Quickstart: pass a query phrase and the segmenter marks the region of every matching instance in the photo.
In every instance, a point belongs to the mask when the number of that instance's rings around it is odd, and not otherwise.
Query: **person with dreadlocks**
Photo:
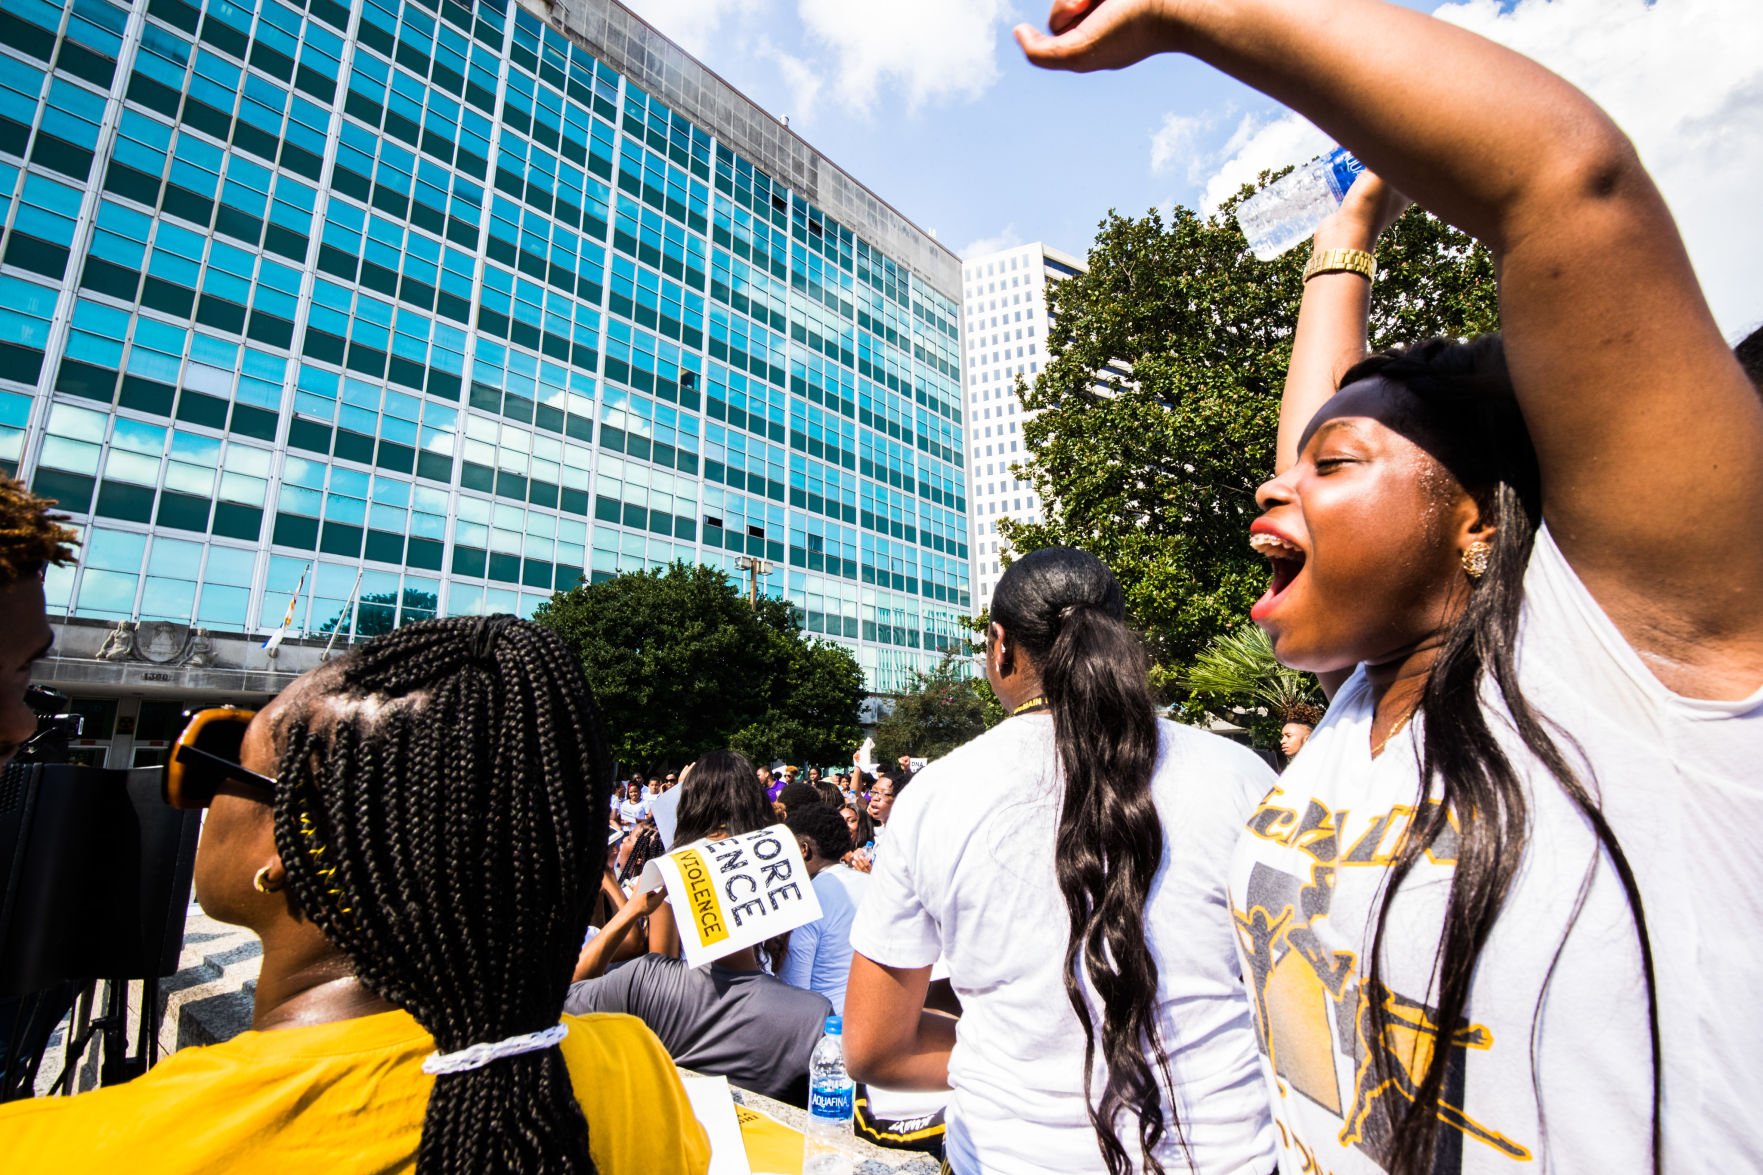
[[[20,482],[0,474],[0,773],[37,730],[37,717],[24,700],[35,663],[48,652],[54,640],[45,610],[44,575],[46,567],[72,561],[75,533],[60,524],[67,519],[51,513],[52,502],[32,495]],[[61,985],[32,998],[0,997],[0,1075],[8,1074],[13,1058],[38,1055],[77,991],[73,985]],[[0,1094],[29,1097],[29,1090],[21,1078],[16,1087]]]
[[[1497,1175],[1522,1171],[1756,1171],[1763,1026],[1754,992],[1756,926],[1763,922],[1763,786],[1763,405],[1718,329],[1666,204],[1627,137],[1588,97],[1536,63],[1452,24],[1380,0],[1060,0],[1047,33],[1017,31],[1031,62],[1060,69],[1120,68],[1160,52],[1189,52],[1305,115],[1375,172],[1315,234],[1281,418],[1274,477],[1261,486],[1248,541],[1271,561],[1270,586],[1251,611],[1285,665],[1317,672],[1334,698],[1316,734],[1247,824],[1228,886],[1286,1170]],[[1437,339],[1366,357],[1365,323],[1378,233],[1400,206],[1399,192],[1487,244],[1498,276],[1501,334],[1466,342]]]
[[[1298,701],[1289,704],[1282,715],[1283,720],[1279,740],[1281,753],[1289,760],[1295,757],[1302,749],[1322,717],[1324,712],[1321,707],[1310,701]]]
[[[220,1045],[182,1050],[132,1082],[69,1098],[0,1107],[0,1149],[9,1170],[217,1171],[259,1169],[478,1175],[485,1172],[697,1173],[707,1170],[708,1147],[668,1057],[641,1022],[626,1016],[563,1017],[563,1001],[602,874],[610,757],[580,664],[551,632],[511,617],[430,620],[401,628],[301,677],[262,712],[204,711],[193,718],[166,771],[167,799],[180,806],[208,806],[195,869],[197,896],[211,917],[250,928],[264,943],[251,1031]]]
[[[64,565],[73,559],[74,532],[61,525],[67,518],[51,513],[53,502],[34,496],[20,482],[0,474],[0,676],[0,769],[4,768],[36,730],[37,718],[24,701],[34,663],[47,653],[54,639],[45,610],[44,575],[47,565]]]

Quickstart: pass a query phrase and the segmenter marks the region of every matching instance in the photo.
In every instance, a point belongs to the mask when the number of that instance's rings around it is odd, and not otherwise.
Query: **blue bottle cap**
[[[1342,199],[1363,172],[1365,166],[1352,153],[1343,148],[1337,147],[1324,158],[1330,183],[1337,200]]]
[[[842,1035],[842,1018],[835,1014],[826,1016],[824,1032],[828,1035],[838,1036]]]

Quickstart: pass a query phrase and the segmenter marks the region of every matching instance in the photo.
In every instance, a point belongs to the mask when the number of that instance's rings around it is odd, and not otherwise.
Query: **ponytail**
[[[1123,1113],[1135,1117],[1144,1171],[1163,1172],[1154,1152],[1170,1133],[1180,1140],[1168,1057],[1158,1027],[1158,967],[1146,940],[1145,906],[1164,851],[1163,831],[1151,789],[1160,741],[1143,645],[1125,623],[1123,598],[1117,581],[1099,559],[1072,549],[1053,548],[1031,553],[1007,569],[993,597],[992,616],[1012,641],[1037,663],[1053,723],[1062,792],[1055,851],[1057,880],[1070,918],[1064,965],[1064,988],[1086,1038],[1083,1079],[1086,1107],[1109,1175],[1127,1175],[1133,1166],[1117,1125]],[[1092,1087],[1098,1036],[1084,988],[1092,987],[1102,1007],[1101,1049],[1107,1075],[1098,1099]],[[1170,1089],[1170,1120],[1165,1119],[1162,1089]]]

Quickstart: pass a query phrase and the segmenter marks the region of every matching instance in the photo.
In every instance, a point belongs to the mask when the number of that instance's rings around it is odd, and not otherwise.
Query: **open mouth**
[[[1267,594],[1263,598],[1262,603],[1270,604],[1287,589],[1303,569],[1306,558],[1305,552],[1294,544],[1269,533],[1256,533],[1249,536],[1250,547],[1270,561],[1271,579]]]

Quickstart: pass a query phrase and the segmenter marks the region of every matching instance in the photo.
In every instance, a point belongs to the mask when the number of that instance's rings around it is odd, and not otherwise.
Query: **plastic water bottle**
[[[1259,260],[1270,261],[1311,237],[1324,220],[1339,207],[1348,190],[1363,172],[1365,166],[1345,148],[1338,148],[1305,164],[1240,203],[1235,215],[1252,252]]]
[[[809,1069],[809,1096],[802,1175],[849,1175],[852,1168],[852,1156],[849,1149],[854,1105],[854,1085],[846,1070],[842,1048],[842,1019],[830,1014],[825,1021],[824,1035],[812,1052]]]

